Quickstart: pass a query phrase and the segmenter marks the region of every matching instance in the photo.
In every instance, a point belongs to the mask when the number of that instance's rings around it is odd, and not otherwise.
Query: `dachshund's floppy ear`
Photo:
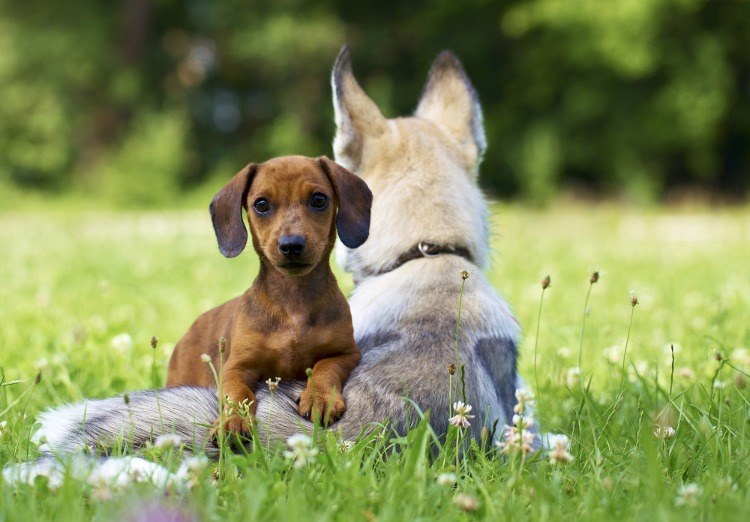
[[[372,194],[368,186],[362,179],[323,155],[318,160],[323,170],[328,176],[335,190],[339,203],[337,218],[337,230],[342,243],[349,248],[356,248],[363,244],[368,238],[370,225],[370,216],[372,201]]]
[[[240,254],[246,245],[248,236],[242,217],[242,211],[247,193],[256,171],[256,163],[250,163],[237,174],[215,195],[210,205],[210,212],[220,251],[226,257],[231,258]]]

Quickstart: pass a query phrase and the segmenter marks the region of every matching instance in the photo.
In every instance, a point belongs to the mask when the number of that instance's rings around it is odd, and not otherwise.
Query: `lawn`
[[[524,458],[471,444],[457,461],[453,438],[442,448],[423,423],[402,439],[383,431],[346,449],[331,436],[310,463],[296,469],[279,450],[232,456],[218,475],[213,465],[196,470],[191,489],[161,488],[148,483],[106,488],[71,479],[58,486],[39,479],[32,485],[0,484],[0,520],[62,520],[179,517],[188,520],[313,520],[512,519],[735,519],[750,511],[750,376],[750,209],[640,209],[601,205],[588,207],[559,205],[544,212],[500,204],[494,208],[491,282],[510,302],[525,333],[519,366],[537,400],[536,422],[544,432],[567,433],[574,462],[553,464],[545,451]],[[230,261],[219,255],[207,211],[131,212],[48,210],[0,214],[0,319],[0,467],[35,456],[36,448],[28,442],[39,410],[88,397],[98,397],[163,384],[171,348],[199,313],[241,292],[251,283],[257,265],[251,250]],[[179,465],[180,449],[151,449],[143,456],[173,469]],[[552,277],[538,319],[543,276]],[[338,271],[339,282],[348,293],[352,279]],[[592,272],[601,274],[598,283],[589,284]],[[154,335],[160,339],[155,351],[149,342]]]

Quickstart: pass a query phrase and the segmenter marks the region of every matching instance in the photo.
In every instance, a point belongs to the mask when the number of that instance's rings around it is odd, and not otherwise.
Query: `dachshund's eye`
[[[320,193],[314,193],[311,199],[311,205],[314,209],[321,210],[326,208],[328,204],[328,198],[324,194]]]
[[[270,205],[266,198],[259,198],[254,202],[253,206],[256,212],[260,214],[266,214],[270,209]]]

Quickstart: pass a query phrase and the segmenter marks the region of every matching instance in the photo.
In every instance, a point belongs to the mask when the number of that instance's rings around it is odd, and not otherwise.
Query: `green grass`
[[[553,283],[545,293],[538,342],[537,422],[542,430],[569,434],[574,463],[553,466],[542,452],[522,462],[469,446],[456,471],[453,441],[440,448],[424,424],[401,439],[385,432],[360,441],[349,453],[339,450],[333,436],[322,446],[314,464],[294,470],[279,451],[232,456],[220,481],[213,484],[209,468],[191,492],[167,495],[142,483],[100,501],[87,485],[71,480],[53,492],[44,485],[14,487],[0,481],[0,520],[116,519],[159,502],[207,520],[279,519],[283,520],[542,519],[736,519],[750,510],[750,391],[744,387],[750,356],[736,349],[750,346],[750,209],[639,210],[605,206],[583,207],[559,206],[544,212],[505,206],[495,208],[491,281],[511,303],[525,333],[519,365],[530,387],[534,386],[534,351],[542,276],[549,274]],[[0,466],[27,459],[37,451],[28,441],[36,413],[47,407],[163,383],[169,351],[199,313],[243,291],[254,277],[256,262],[251,251],[232,261],[219,256],[206,211],[136,212],[78,212],[68,209],[0,214],[0,310],[0,364],[4,376],[0,394]],[[695,482],[701,491],[691,506],[676,506],[680,486]],[[477,499],[478,510],[463,513],[453,502],[460,492]],[[658,422],[675,427],[677,436],[662,441],[652,434]],[[593,269],[602,277],[592,288],[581,341],[584,301]],[[180,455],[150,452],[145,456],[175,468]],[[158,336],[158,383],[153,383],[151,335]],[[122,332],[132,336],[132,347],[114,348],[111,340]],[[459,478],[455,487],[438,484],[436,476],[451,471]],[[633,321],[622,379],[622,355],[632,311]],[[581,344],[583,386],[570,369],[577,366]],[[675,346],[675,376],[671,383],[670,344]],[[339,283],[349,292],[352,279],[339,273]],[[640,303],[632,310],[629,291],[635,291]]]

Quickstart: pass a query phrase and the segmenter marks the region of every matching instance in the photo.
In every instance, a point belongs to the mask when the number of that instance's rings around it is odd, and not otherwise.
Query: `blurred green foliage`
[[[62,4],[48,0],[0,0],[0,186],[87,192],[120,205],[160,205],[214,177],[227,178],[247,162],[290,153],[329,156],[333,129],[328,74],[340,46],[350,42],[357,76],[388,117],[413,111],[431,59],[444,47],[458,53],[482,100],[489,145],[481,175],[485,186],[500,197],[520,195],[542,204],[566,186],[643,201],[660,199],[672,189],[688,186],[744,197],[750,187],[750,3],[745,1],[679,0],[528,0],[402,1],[286,0],[71,0]]]

